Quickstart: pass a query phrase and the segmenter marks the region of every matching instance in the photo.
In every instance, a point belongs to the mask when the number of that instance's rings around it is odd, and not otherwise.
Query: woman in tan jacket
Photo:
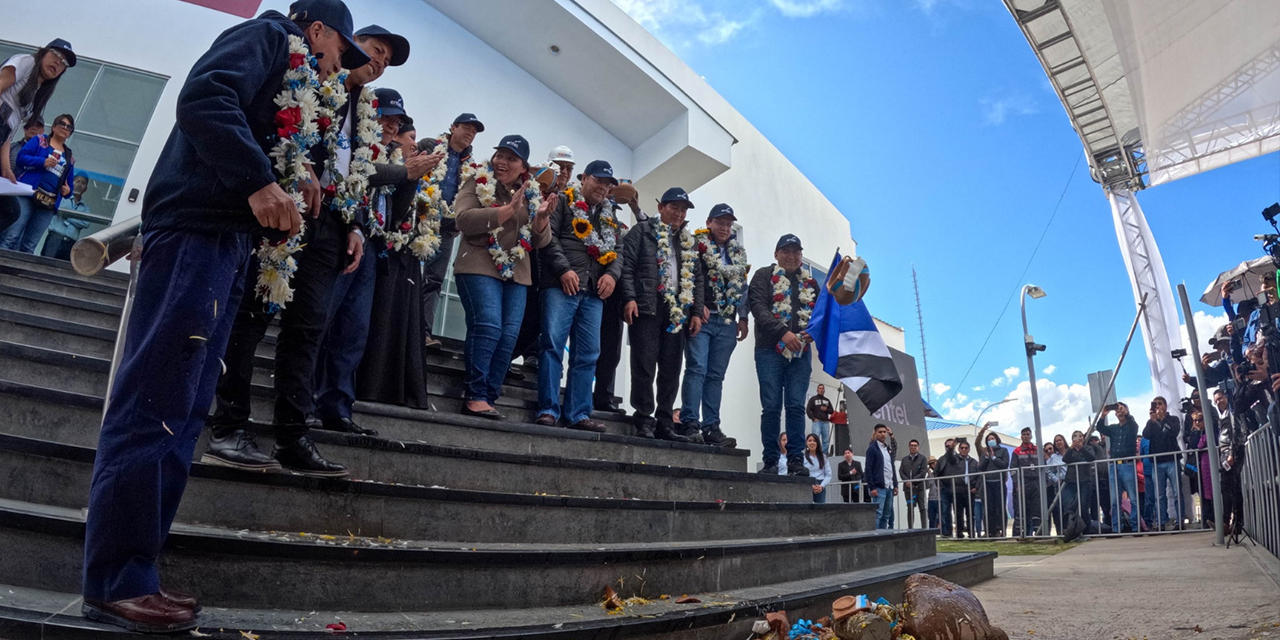
[[[546,246],[551,238],[549,225],[550,215],[556,208],[558,196],[552,194],[543,200],[537,184],[529,178],[529,144],[521,135],[510,135],[503,138],[488,164],[474,167],[474,175],[462,185],[455,200],[456,224],[462,240],[453,268],[460,299],[465,313],[467,332],[464,349],[466,371],[462,414],[497,419],[504,418],[492,405],[500,395],[523,317],[527,289],[532,283],[529,250]]]

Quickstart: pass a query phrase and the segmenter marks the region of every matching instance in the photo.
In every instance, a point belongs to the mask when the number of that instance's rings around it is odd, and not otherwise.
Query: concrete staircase
[[[816,617],[837,596],[858,592],[895,597],[905,576],[924,570],[969,585],[992,576],[992,554],[937,554],[932,533],[874,531],[870,505],[811,504],[808,480],[747,473],[747,451],[635,438],[622,416],[596,414],[610,429],[602,435],[534,425],[535,383],[510,379],[500,409],[511,419],[500,423],[458,415],[462,368],[458,343],[430,356],[428,376],[434,411],[360,403],[356,422],[379,430],[379,438],[314,432],[325,454],[351,468],[351,480],[322,480],[292,475],[257,475],[196,463],[162,563],[166,585],[197,594],[205,606],[200,634],[243,640],[242,630],[268,638],[334,637],[325,625],[342,621],[350,632],[378,638],[571,637],[746,637],[751,619],[779,607]],[[119,273],[85,278],[58,261],[0,251],[0,638],[111,638],[128,635],[80,618],[78,597],[87,493],[109,365],[127,282]],[[269,417],[274,330],[258,351],[254,415]],[[608,584],[624,598],[646,598],[611,615],[598,605]],[[687,593],[701,602],[676,604]]]

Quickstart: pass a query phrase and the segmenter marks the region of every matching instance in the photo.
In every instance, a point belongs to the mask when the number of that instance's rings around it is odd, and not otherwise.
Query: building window
[[[465,241],[460,235],[453,245],[444,282],[441,288],[440,295],[432,325],[431,336],[436,337],[446,337],[461,340],[465,339],[466,335],[465,314],[457,290],[453,273],[453,263],[460,244]]]
[[[74,198],[63,199],[59,219],[77,219],[87,223],[88,227],[78,232],[81,237],[108,226],[111,222],[138,149],[167,81],[166,77],[79,56],[78,64],[63,75],[43,114],[47,126],[60,114],[71,114],[76,120],[76,129],[68,144],[73,151],[76,175],[83,175],[88,179],[87,188],[78,204]],[[0,61],[21,53],[34,53],[36,46],[0,41]],[[22,129],[16,131],[14,145],[21,139]]]

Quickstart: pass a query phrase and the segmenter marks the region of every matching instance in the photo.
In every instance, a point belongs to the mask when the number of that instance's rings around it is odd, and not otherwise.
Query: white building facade
[[[357,28],[377,23],[410,39],[413,53],[405,66],[389,69],[378,84],[400,90],[421,137],[442,132],[459,112],[474,112],[487,126],[475,141],[478,155],[485,154],[504,134],[520,133],[530,140],[536,161],[557,145],[569,145],[581,166],[593,159],[609,160],[618,176],[634,181],[649,212],[660,192],[671,186],[686,187],[696,205],[690,222],[698,227],[713,204],[725,201],[734,207],[753,268],[770,264],[775,241],[786,232],[801,236],[810,262],[824,271],[836,251],[855,255],[849,222],[783,154],[679,58],[609,0],[348,0]],[[81,63],[65,75],[45,114],[46,122],[62,112],[75,114],[78,128],[70,143],[77,156],[77,169],[90,177],[89,212],[78,214],[96,224],[92,229],[140,214],[144,187],[173,125],[176,97],[193,63],[222,30],[265,10],[287,11],[287,0],[59,0],[56,10],[15,0],[0,0],[0,56],[31,50],[59,37],[72,41]],[[759,456],[759,405],[751,339],[738,345],[727,376],[723,404],[723,429]],[[462,312],[448,283],[435,326],[441,334],[461,337]],[[625,354],[617,392],[625,401],[629,384]],[[814,385],[822,377],[815,359]]]

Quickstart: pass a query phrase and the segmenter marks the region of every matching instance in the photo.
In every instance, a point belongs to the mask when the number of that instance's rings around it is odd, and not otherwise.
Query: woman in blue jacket
[[[19,216],[4,232],[0,240],[0,249],[33,253],[58,208],[62,198],[71,194],[74,172],[73,150],[65,143],[74,131],[74,118],[66,113],[54,119],[51,134],[32,137],[18,153],[18,181],[31,186],[36,193],[32,196],[18,198]]]

